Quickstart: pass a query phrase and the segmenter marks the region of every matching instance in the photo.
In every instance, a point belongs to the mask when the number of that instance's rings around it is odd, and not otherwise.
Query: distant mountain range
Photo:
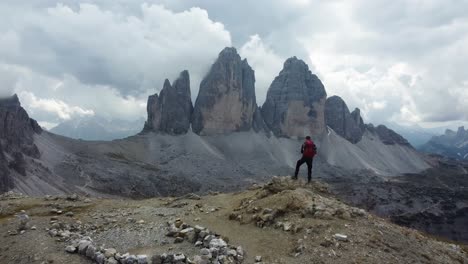
[[[393,122],[389,122],[385,124],[387,126],[395,131],[401,135],[411,143],[417,149],[429,141],[432,137],[443,134],[446,127],[424,128],[420,126],[416,125],[406,126],[397,124]]]
[[[134,135],[141,131],[144,125],[144,120],[142,119],[134,121],[129,121],[116,119],[110,120],[97,116],[86,117],[69,120],[62,123],[51,129],[50,132],[75,139],[90,140],[100,140],[107,141],[124,138]]]
[[[455,131],[448,129],[445,132],[445,134],[439,136],[435,136],[425,144],[419,148],[424,152],[437,154],[441,155],[458,160],[468,160],[468,131],[463,127],[459,127],[457,131]]]

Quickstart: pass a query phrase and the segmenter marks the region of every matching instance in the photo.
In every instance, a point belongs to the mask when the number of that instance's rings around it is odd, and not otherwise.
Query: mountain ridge
[[[98,141],[92,142],[71,140],[45,132],[28,136],[35,143],[41,156],[23,165],[26,178],[17,178],[14,184],[20,191],[31,194],[45,194],[49,191],[56,193],[73,191],[83,193],[145,197],[157,195],[167,195],[171,192],[182,193],[186,191],[199,192],[218,190],[238,189],[260,179],[264,175],[289,174],[297,159],[300,143],[297,139],[309,134],[315,139],[319,149],[315,174],[322,175],[331,167],[338,171],[345,170],[370,170],[380,176],[388,176],[421,171],[431,166],[402,137],[384,126],[365,125],[358,109],[350,113],[344,101],[338,97],[330,97],[339,101],[341,105],[337,112],[326,111],[326,91],[318,78],[312,74],[305,62],[294,57],[285,61],[284,68],[274,80],[268,92],[269,98],[262,108],[257,107],[255,100],[255,74],[246,59],[242,59],[234,48],[224,48],[203,81],[194,108],[191,103],[189,73],[183,70],[173,84],[166,80],[160,93],[148,97],[148,118],[142,133],[128,138],[109,142]],[[358,134],[353,141],[340,131],[330,115],[341,116],[345,111],[345,126],[351,124]],[[278,113],[268,118],[268,106],[277,104]],[[216,111],[220,106],[230,111]],[[33,185],[42,186],[34,190]],[[180,183],[174,188],[174,182]]]
[[[448,128],[443,135],[438,136],[434,136],[425,144],[420,147],[420,150],[424,152],[441,155],[450,158],[457,160],[468,160],[468,130],[465,130],[464,126],[460,126],[456,132]]]

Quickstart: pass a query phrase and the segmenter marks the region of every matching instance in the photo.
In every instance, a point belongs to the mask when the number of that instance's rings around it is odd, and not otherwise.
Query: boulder
[[[356,143],[361,140],[364,132],[360,127],[360,123],[362,122],[359,112],[356,112],[354,118],[351,114],[345,102],[340,97],[336,96],[332,96],[327,99],[325,105],[325,121],[327,126],[334,130],[337,134],[346,139],[352,143]]]
[[[175,135],[187,133],[190,127],[190,122],[193,110],[193,106],[191,101],[190,82],[189,74],[187,70],[181,72],[179,78],[175,80],[173,85],[166,79],[159,95],[156,94],[149,97],[147,106],[148,118],[147,122],[145,124],[145,131],[161,132]]]
[[[277,137],[304,137],[308,135],[317,135],[323,133],[325,129],[324,106],[325,108],[326,93],[325,89],[319,78],[310,71],[308,66],[305,62],[294,57],[292,57],[285,62],[282,70],[272,83],[267,93],[267,98],[261,109],[262,115],[267,126]]]
[[[255,90],[255,79],[254,72],[248,63],[246,59],[242,60],[235,48],[225,48],[221,53],[200,85],[200,89],[195,104],[192,122],[192,128],[195,133],[202,135],[214,135],[242,131],[248,131],[253,128],[254,122],[254,114],[257,109]]]

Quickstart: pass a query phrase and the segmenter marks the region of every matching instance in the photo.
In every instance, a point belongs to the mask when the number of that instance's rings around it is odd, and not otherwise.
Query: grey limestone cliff
[[[276,136],[285,137],[303,137],[309,135],[317,135],[325,131],[324,109],[326,97],[326,92],[324,87],[319,78],[310,71],[308,66],[305,62],[294,57],[292,57],[285,62],[282,70],[274,80],[269,88],[266,100],[262,108],[262,114],[266,124]]]
[[[363,124],[362,119],[359,114],[359,110],[357,109],[351,114],[345,102],[340,97],[336,96],[332,96],[327,99],[325,105],[325,117],[326,125],[333,129],[335,132],[352,143],[356,143],[361,140],[364,132],[361,128],[361,124]]]
[[[148,98],[147,113],[148,111],[148,119],[145,125],[145,130],[150,131],[161,132],[174,135],[187,133],[190,127],[190,122],[193,110],[191,99],[190,84],[189,74],[188,71],[183,71],[173,85],[166,78],[163,88],[158,96],[157,94],[153,95]]]
[[[253,69],[249,65],[246,59],[242,60],[235,48],[225,48],[220,54],[208,73],[201,83],[199,93],[195,103],[194,112],[192,120],[192,128],[194,132],[203,135],[214,135],[251,130],[254,126],[258,127],[259,120],[255,121],[254,115],[257,110],[255,91],[255,78]]]
[[[34,143],[34,134],[43,132],[42,130],[35,120],[31,119],[25,110],[22,108],[17,95],[13,95],[12,97],[0,99],[0,143],[3,147],[4,151],[8,153],[21,152],[32,157],[39,157],[39,152]]]
[[[40,153],[34,142],[34,135],[42,132],[42,130],[35,120],[31,119],[25,110],[22,107],[16,94],[11,97],[0,99],[0,192],[8,190],[13,187],[13,179],[10,169],[11,169],[22,175],[26,175],[26,164],[25,157],[40,158]]]

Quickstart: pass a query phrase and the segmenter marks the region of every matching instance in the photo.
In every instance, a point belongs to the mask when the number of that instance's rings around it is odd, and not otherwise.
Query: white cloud
[[[259,105],[262,105],[266,98],[266,93],[275,76],[279,73],[282,68],[283,63],[285,59],[276,54],[272,49],[263,42],[259,35],[252,35],[249,41],[242,46],[239,52],[243,58],[247,58],[249,63],[255,71],[256,83],[256,89],[257,101]]]
[[[71,106],[62,101],[54,99],[48,99],[38,98],[33,94],[29,92],[23,91],[18,95],[23,103],[28,106],[28,107],[33,115],[36,112],[41,111],[52,114],[57,116],[63,120],[68,120],[76,116],[80,117],[87,116],[94,116],[94,111],[81,108],[77,106]]]
[[[140,96],[148,90],[161,86],[165,78],[176,77],[181,70],[188,69],[196,81],[202,78],[213,60],[221,49],[231,44],[230,33],[224,29],[223,24],[210,20],[206,11],[195,7],[177,14],[159,5],[141,4],[138,16],[109,10],[94,4],[80,4],[76,10],[62,3],[52,7],[38,9],[7,20],[11,22],[8,30],[0,33],[0,47],[16,47],[17,51],[5,48],[0,50],[0,55],[7,64],[21,64],[43,74],[59,78],[65,74],[72,75],[84,84],[113,86],[123,95]]]
[[[237,45],[242,56],[248,59],[256,73],[258,104],[263,103],[268,86],[278,73],[285,58],[297,56],[310,64],[310,68],[322,79],[329,95],[341,95],[351,108],[360,107],[367,122],[379,123],[388,121],[427,124],[468,121],[468,95],[466,71],[468,59],[468,3],[463,1],[450,4],[438,0],[416,1],[397,0],[353,1],[338,0],[330,1],[308,0],[280,1],[258,0],[221,1],[147,0],[122,1],[108,0],[87,1],[93,4],[78,4],[74,1],[38,0],[24,1],[4,0],[0,5],[0,86],[0,91],[6,91],[7,87],[14,86],[16,91],[29,91],[39,98],[53,99],[110,116],[132,118],[144,116],[146,96],[160,89],[165,78],[174,79],[182,69],[188,69],[191,75],[193,100],[196,96],[199,83],[221,49],[225,46]]]
[[[34,72],[25,67],[6,65],[0,64],[0,76],[7,76],[8,81],[0,83],[8,83],[9,90],[3,90],[9,95],[14,92],[18,94],[22,104],[32,117],[36,119],[41,123],[57,123],[75,117],[84,116],[94,114],[110,119],[115,118],[126,120],[136,120],[142,118],[146,113],[146,98],[137,98],[130,96],[123,97],[117,90],[107,86],[83,84],[72,76],[66,75],[59,79],[42,75]]]
[[[50,130],[60,124],[58,123],[54,123],[42,121],[43,122],[38,122],[41,127],[47,129],[45,130]]]
[[[3,22],[0,26],[0,90],[2,94],[9,95],[13,92],[20,94],[22,103],[32,116],[42,122],[56,123],[80,115],[92,113],[108,118],[117,118],[129,120],[136,120],[146,115],[146,104],[147,96],[160,91],[165,78],[174,79],[183,69],[188,69],[191,75],[192,93],[194,99],[198,92],[199,83],[222,48],[231,44],[230,34],[222,24],[211,20],[205,10],[195,7],[179,12],[174,12],[160,5],[144,4],[131,5],[136,8],[129,14],[125,8],[113,8],[105,4],[56,4],[52,1],[43,1],[44,5],[22,4],[18,7],[13,3],[0,3],[0,12]]]
[[[358,107],[362,109],[367,121],[376,123],[392,121],[402,123],[425,123],[467,120],[468,100],[461,80],[467,80],[464,70],[468,56],[468,16],[457,8],[440,1],[426,1],[420,4],[406,1],[335,1],[320,6],[321,16],[305,16],[302,21],[297,21],[294,27],[301,29],[300,41],[306,47],[312,62],[330,95],[336,94],[343,97],[351,108]]]

